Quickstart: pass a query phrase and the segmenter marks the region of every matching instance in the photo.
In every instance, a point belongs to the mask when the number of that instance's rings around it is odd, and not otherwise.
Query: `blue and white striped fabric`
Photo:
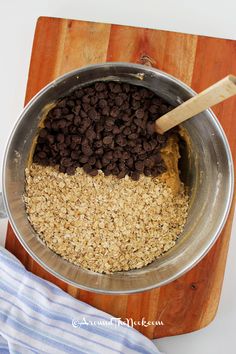
[[[4,248],[0,247],[0,354],[11,353],[15,354],[42,353],[55,354],[60,353],[71,353],[108,354],[112,353],[132,354],[141,353],[145,354],[160,353],[152,342],[134,329],[125,325],[121,325],[120,321],[103,312],[72,297],[53,284],[42,279],[27,271],[19,261]]]

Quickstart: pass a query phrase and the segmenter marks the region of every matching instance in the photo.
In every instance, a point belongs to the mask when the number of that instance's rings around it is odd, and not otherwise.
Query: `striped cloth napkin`
[[[72,297],[53,284],[42,279],[27,271],[19,261],[5,249],[0,246],[0,354],[11,353],[17,354],[40,353],[56,354],[61,353],[75,353],[104,354],[117,353],[128,354],[143,353],[147,354],[154,353],[160,353],[153,343],[133,328],[126,325],[121,325],[121,321]]]

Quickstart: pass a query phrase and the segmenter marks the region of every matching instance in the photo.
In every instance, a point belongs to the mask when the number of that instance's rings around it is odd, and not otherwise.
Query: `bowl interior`
[[[53,102],[78,87],[99,80],[118,80],[149,88],[170,103],[175,106],[193,96],[194,92],[181,82],[162,72],[154,69],[139,65],[120,63],[109,63],[87,67],[67,74],[51,83],[32,99],[23,112],[16,125],[10,138],[5,157],[3,175],[4,197],[10,220],[16,234],[23,245],[29,253],[36,261],[50,272],[66,282],[78,287],[93,291],[109,293],[128,293],[146,290],[163,285],[173,280],[188,270],[198,262],[214,243],[226,219],[230,205],[232,193],[232,161],[227,141],[221,127],[211,111],[207,110],[183,124],[189,136],[191,143],[191,147],[187,152],[184,146],[182,150],[183,156],[181,162],[182,178],[187,186],[191,197],[190,208],[184,231],[175,246],[163,256],[149,265],[141,269],[107,275],[84,270],[67,262],[46,247],[34,231],[28,220],[22,196],[24,192],[25,178],[24,172],[27,162],[29,151],[45,106]]]

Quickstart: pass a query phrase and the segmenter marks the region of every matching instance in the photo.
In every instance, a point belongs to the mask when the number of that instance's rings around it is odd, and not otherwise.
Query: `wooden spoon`
[[[229,75],[224,78],[190,99],[186,101],[171,111],[162,116],[155,121],[155,127],[157,132],[161,134],[178,125],[188,119],[194,116],[208,108],[227,99],[228,98],[236,94],[236,76]]]

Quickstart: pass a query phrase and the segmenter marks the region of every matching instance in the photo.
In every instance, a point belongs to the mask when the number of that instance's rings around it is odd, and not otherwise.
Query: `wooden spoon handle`
[[[166,114],[161,117],[155,121],[155,126],[158,133],[162,134],[177,125],[192,117],[210,107],[225,100],[230,97],[236,94],[236,77],[232,75],[229,75],[224,78],[206,89],[197,95],[186,101],[182,104]]]

